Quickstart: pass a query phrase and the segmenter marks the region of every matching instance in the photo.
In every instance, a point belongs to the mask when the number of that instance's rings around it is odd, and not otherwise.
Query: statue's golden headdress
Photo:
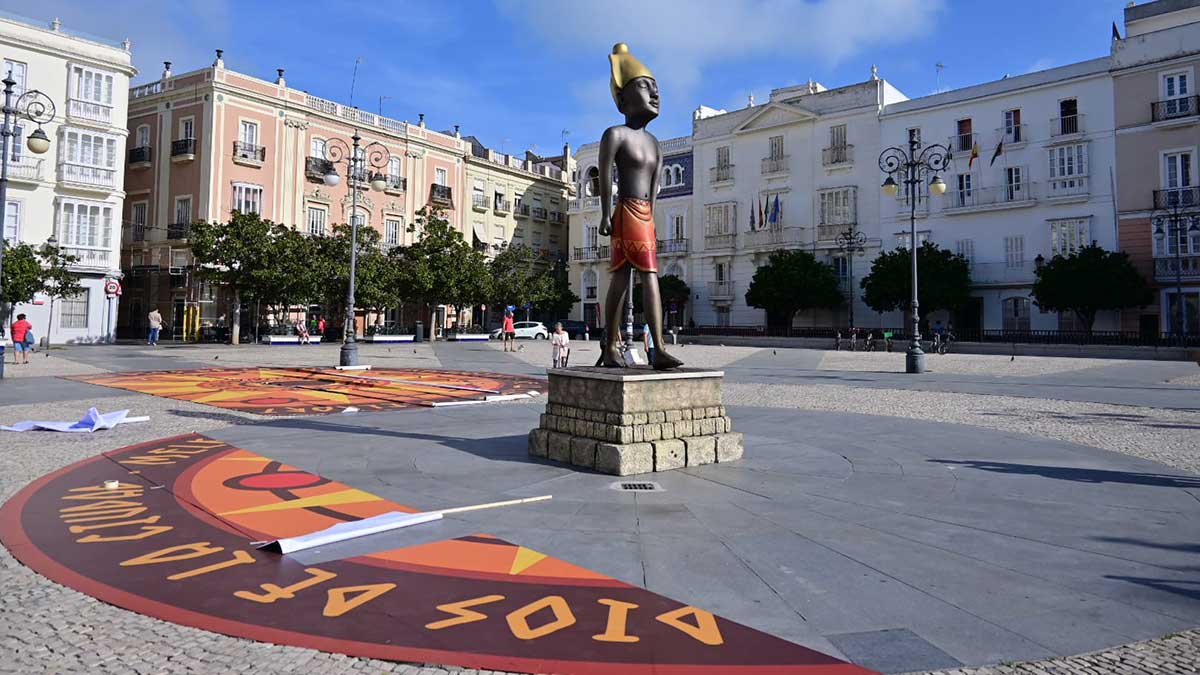
[[[638,77],[654,78],[650,70],[629,52],[629,46],[625,43],[618,43],[613,46],[612,53],[609,57],[611,65],[611,72],[610,87],[614,102],[619,105],[618,95],[621,89],[630,81]]]

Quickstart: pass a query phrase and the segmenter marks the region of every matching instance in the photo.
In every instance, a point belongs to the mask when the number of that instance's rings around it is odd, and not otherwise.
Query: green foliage
[[[64,253],[60,247],[47,244],[42,247],[40,254],[43,266],[42,277],[42,291],[52,299],[58,299],[78,295],[84,290],[81,280],[81,275],[70,268],[79,261],[75,256]]]
[[[476,250],[451,226],[441,210],[426,207],[417,212],[416,224],[411,231],[420,231],[420,240],[411,245],[393,248],[389,256],[396,269],[395,290],[398,297],[421,302],[428,305],[448,304],[464,308],[485,301],[490,297],[491,276],[486,258],[482,252]]]
[[[1066,257],[1057,255],[1038,270],[1032,293],[1039,308],[1048,311],[1061,312],[1074,311],[1090,333],[1098,311],[1145,306],[1152,301],[1152,293],[1146,281],[1129,260],[1127,253],[1107,251],[1093,243]]]
[[[553,270],[544,271],[539,276],[539,282],[543,287],[542,300],[534,304],[539,311],[548,313],[554,317],[565,317],[580,299],[571,289],[565,263],[557,263]]]
[[[359,227],[357,234],[357,250],[355,284],[355,305],[377,311],[400,304],[398,272],[393,261],[383,250],[380,233],[371,227]],[[344,314],[348,283],[352,231],[349,224],[334,225],[332,237],[311,237],[313,253],[310,277],[313,285],[312,299],[321,299],[328,310],[338,310],[332,314],[339,317]]]
[[[511,305],[522,307],[528,302],[538,304],[550,299],[552,293],[551,280],[538,273],[534,266],[537,256],[531,248],[523,245],[511,245],[498,253],[488,264],[490,279],[488,290],[488,303],[500,307]]]
[[[191,228],[191,244],[198,274],[204,278],[227,286],[243,299],[262,299],[263,291],[271,292],[273,271],[283,262],[276,258],[271,236],[276,224],[263,219],[257,214],[245,214],[235,211],[227,223],[197,221]]]
[[[815,308],[830,308],[840,306],[845,301],[838,287],[838,279],[832,267],[817,260],[810,252],[798,250],[772,252],[767,264],[757,269],[745,295],[747,305],[767,310],[768,324],[772,326],[787,326],[798,311]]]
[[[678,315],[682,317],[684,308],[690,298],[691,290],[682,279],[674,275],[659,276],[658,281],[664,314],[669,314],[671,302],[676,302]],[[640,275],[635,273],[635,283],[638,284],[634,294],[634,312],[639,315],[643,313],[643,300],[640,288]]]
[[[953,310],[964,305],[970,295],[970,267],[967,259],[926,241],[917,251],[919,308],[922,316],[941,309]],[[878,313],[909,308],[912,293],[911,272],[911,254],[908,248],[899,247],[894,250],[883,252],[873,261],[870,273],[860,281],[864,302]]]
[[[15,245],[6,244],[3,256],[3,276],[0,282],[0,303],[6,306],[19,303],[26,303],[32,300],[35,294],[43,289],[43,270],[36,249],[28,244],[22,243]]]

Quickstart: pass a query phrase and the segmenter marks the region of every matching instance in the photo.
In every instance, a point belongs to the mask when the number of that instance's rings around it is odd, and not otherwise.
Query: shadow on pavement
[[[990,472],[1027,475],[1037,475],[1051,479],[1090,483],[1112,483],[1181,488],[1200,488],[1200,477],[1148,473],[1130,472],[1007,463],[982,460],[965,460],[929,459],[928,462],[952,465],[958,465]]]

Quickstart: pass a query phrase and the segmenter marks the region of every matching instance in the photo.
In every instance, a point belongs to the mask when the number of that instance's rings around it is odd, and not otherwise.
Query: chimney
[[[61,20],[56,16],[50,23],[50,27],[53,32],[60,32],[61,26]]]
[[[213,64],[213,68],[224,68],[223,53],[222,49],[215,49],[216,58]]]
[[[164,61],[164,69],[162,73],[161,78],[163,80],[169,79],[172,75],[171,67],[173,62],[168,61]]]
[[[748,96],[748,107],[754,107],[755,103],[755,99],[753,93],[751,92]]]
[[[570,148],[569,143],[563,143],[563,155],[564,161],[570,159]]]
[[[286,82],[284,76],[284,68],[277,68],[277,75],[276,84],[280,86],[286,86]]]
[[[132,44],[130,38],[127,37],[122,40],[122,47],[125,52],[130,52]]]
[[[457,125],[454,125],[454,134],[456,139],[461,139],[460,129],[460,125],[455,124]]]
[[[418,126],[421,128],[425,128],[426,124],[425,123],[425,114],[423,113],[419,113],[419,121]]]

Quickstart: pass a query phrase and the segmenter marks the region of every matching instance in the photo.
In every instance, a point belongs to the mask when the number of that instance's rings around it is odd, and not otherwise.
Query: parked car
[[[514,323],[515,338],[544,339],[549,339],[549,330],[542,322],[528,321],[519,321]],[[502,336],[502,328],[497,328],[491,332],[490,338],[499,340]]]
[[[582,340],[586,332],[589,336],[596,331],[589,331],[589,326],[583,321],[563,319],[554,323],[561,323],[565,332],[567,332],[571,340]]]

